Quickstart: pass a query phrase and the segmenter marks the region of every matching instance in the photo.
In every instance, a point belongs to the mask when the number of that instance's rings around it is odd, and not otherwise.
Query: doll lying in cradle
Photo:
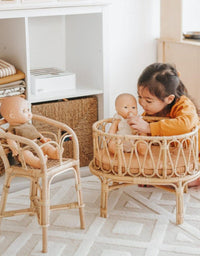
[[[28,101],[23,98],[19,96],[12,96],[4,99],[2,102],[0,110],[2,116],[9,124],[8,132],[33,140],[39,145],[41,145],[51,140],[45,137],[37,131],[37,130],[30,122],[32,118],[32,114],[29,108]],[[29,165],[35,168],[40,168],[40,161],[38,157],[33,154],[30,150],[24,150],[23,155],[25,162]],[[42,147],[43,153],[52,159],[59,159],[59,149],[50,144],[47,144]],[[17,144],[14,140],[8,139],[8,144],[12,152],[13,156],[18,156]]]
[[[117,113],[113,116],[113,121],[109,130],[110,135],[111,134],[128,135],[133,135],[137,133],[135,132],[127,122],[127,118],[131,116],[136,116],[138,112],[137,111],[137,103],[135,97],[132,95],[127,93],[123,93],[123,94],[118,95],[115,101],[115,108]],[[129,141],[124,141],[123,144],[123,151],[126,152],[131,152],[132,147],[132,143]],[[143,155],[146,149],[146,145],[145,144],[141,142],[142,143],[138,143],[137,152]],[[116,150],[116,145],[115,141],[111,140],[109,143],[108,147],[110,152],[114,154]]]

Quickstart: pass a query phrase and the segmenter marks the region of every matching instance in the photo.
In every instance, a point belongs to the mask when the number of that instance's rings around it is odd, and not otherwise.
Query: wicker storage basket
[[[92,131],[92,127],[93,123],[97,121],[97,98],[93,96],[91,97],[86,97],[60,101],[36,104],[32,105],[32,113],[42,115],[65,123],[73,129],[78,137],[80,154],[80,166],[87,166],[93,157]],[[66,141],[64,149],[64,156],[71,156],[72,152],[72,148],[71,141]],[[47,129],[40,124],[35,127],[41,131]]]

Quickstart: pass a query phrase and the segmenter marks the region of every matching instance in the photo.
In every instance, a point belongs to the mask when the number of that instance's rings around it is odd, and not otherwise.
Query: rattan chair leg
[[[47,177],[43,177],[42,182],[41,199],[41,203],[40,201],[41,207],[40,212],[41,210],[40,219],[40,224],[42,227],[42,233],[43,247],[42,252],[47,252],[47,241],[48,237],[47,234],[49,223],[50,205],[49,206],[50,194],[50,184],[47,180]]]
[[[79,166],[75,166],[74,169],[76,173],[75,176],[76,190],[78,203],[79,209],[80,224],[80,228],[83,229],[85,229],[85,222],[84,211],[84,207],[82,193],[81,187],[80,176]]]
[[[10,185],[11,177],[10,175],[6,173],[5,176],[4,186],[3,189],[1,197],[0,208],[0,223],[1,225],[2,218],[4,214],[6,204],[9,191]]]
[[[47,253],[47,249],[48,245],[47,240],[48,227],[47,226],[43,226],[42,229],[42,253]]]
[[[184,220],[183,213],[183,196],[184,190],[182,186],[182,184],[178,184],[178,187],[176,189],[176,224],[178,225],[183,223],[183,218]]]
[[[103,179],[103,181],[101,183],[101,205],[100,216],[106,218],[107,218],[107,212],[108,196],[108,183],[107,179]]]
[[[84,211],[83,207],[80,207],[79,209],[80,223],[80,227],[81,229],[85,229],[85,222],[84,219],[85,221],[84,215]]]
[[[31,180],[30,193],[30,207],[32,210],[34,206],[34,202],[33,202],[35,197],[37,196],[38,183],[38,179],[34,179],[36,180]],[[35,214],[32,213],[28,215],[32,216]]]

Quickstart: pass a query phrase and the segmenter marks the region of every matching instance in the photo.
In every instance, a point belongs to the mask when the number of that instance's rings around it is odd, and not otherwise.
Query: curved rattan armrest
[[[9,139],[15,141],[19,146],[18,146],[19,154],[20,156],[22,150],[26,147],[30,150],[34,152],[40,160],[41,166],[41,170],[46,170],[47,168],[46,163],[43,152],[40,147],[39,145],[32,140],[26,138],[21,136],[15,135],[9,132],[0,132],[0,140],[4,139],[5,141],[4,143],[0,143],[2,144],[2,148],[4,148],[4,152],[5,152],[4,156],[1,155],[1,157],[5,157],[7,152],[5,150],[9,148],[9,146],[6,141]],[[20,147],[21,144],[22,145],[23,143],[23,147]]]
[[[63,155],[63,144],[66,138],[69,138],[72,142],[72,159],[79,161],[79,146],[77,137],[74,131],[67,125],[61,122],[42,116],[33,114],[32,120],[43,124],[47,127],[45,131],[41,131],[42,134],[45,133],[53,135],[53,139],[50,137],[51,140],[46,142],[41,145],[37,142],[33,140],[7,132],[3,129],[0,130],[0,149],[1,157],[4,163],[6,169],[10,167],[8,159],[8,152],[12,152],[11,151],[7,142],[8,139],[15,141],[18,146],[18,151],[19,157],[23,159],[23,150],[27,149],[31,151],[39,158],[41,164],[40,171],[47,171],[48,165],[42,149],[45,144],[51,144],[58,148],[60,153],[59,154],[59,161],[62,165],[63,158],[62,153]],[[26,169],[29,168],[23,160],[22,166]],[[53,133],[48,131],[53,128]],[[6,122],[2,122],[3,125]]]
[[[73,130],[73,129],[68,126],[69,125],[63,123],[59,121],[54,120],[50,118],[34,114],[33,115],[32,119],[36,121],[38,121],[47,124],[56,128],[63,132],[65,132],[69,134],[73,144],[73,159],[79,160],[79,146],[78,139],[76,134]]]

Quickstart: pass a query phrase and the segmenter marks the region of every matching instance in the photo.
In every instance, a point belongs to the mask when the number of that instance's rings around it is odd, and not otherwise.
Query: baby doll
[[[109,130],[109,133],[113,134],[126,135],[132,135],[136,134],[136,133],[127,122],[127,118],[133,116],[137,116],[137,103],[135,97],[132,95],[127,93],[123,93],[123,94],[118,95],[115,101],[115,108],[117,113],[114,116],[113,121]],[[133,145],[129,142],[127,141],[123,143],[123,148],[124,152],[130,152]],[[109,150],[110,152],[115,153],[116,147],[115,143],[112,139],[108,144]],[[145,150],[144,143],[139,143],[138,146],[138,151],[143,154],[144,150]]]
[[[21,136],[22,136],[35,141],[39,146],[46,142],[50,141],[50,139],[45,137],[37,131],[37,130],[30,122],[32,118],[32,114],[29,107],[28,101],[23,98],[19,96],[13,96],[3,99],[0,110],[2,116],[9,124],[8,132]],[[40,168],[40,161],[38,157],[33,154],[30,150],[23,150],[23,156],[26,163],[35,168]],[[52,159],[59,159],[59,152],[57,148],[50,144],[47,144],[42,147],[42,149],[45,155]],[[18,156],[17,145],[15,141],[9,139],[7,141],[12,152],[13,156]]]

